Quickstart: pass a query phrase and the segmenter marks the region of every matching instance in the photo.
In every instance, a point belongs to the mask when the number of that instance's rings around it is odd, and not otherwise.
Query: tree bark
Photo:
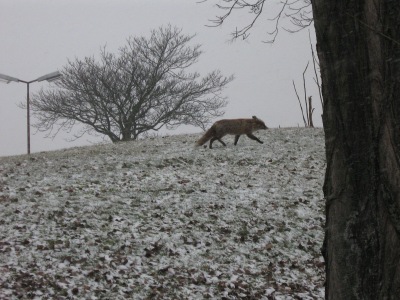
[[[317,42],[317,50],[320,62],[324,103],[323,121],[325,131],[327,166],[324,188],[324,193],[326,200],[326,231],[323,252],[326,263],[326,299],[398,299],[400,292],[400,43],[400,6],[396,0],[312,0]]]

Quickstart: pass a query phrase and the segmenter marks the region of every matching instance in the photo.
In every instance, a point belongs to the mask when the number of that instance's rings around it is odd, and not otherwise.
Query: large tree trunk
[[[326,200],[326,231],[324,247],[327,275],[326,298],[335,300],[346,299],[399,299],[400,295],[400,5],[398,0],[312,0],[317,42],[317,49],[320,62],[324,103],[323,119],[325,132],[327,167],[324,189]]]

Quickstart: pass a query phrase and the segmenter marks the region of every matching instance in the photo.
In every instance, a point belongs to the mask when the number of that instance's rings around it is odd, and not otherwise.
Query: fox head
[[[262,120],[257,118],[256,116],[252,116],[253,120],[254,120],[253,122],[253,126],[254,130],[264,130],[268,129],[268,128]]]

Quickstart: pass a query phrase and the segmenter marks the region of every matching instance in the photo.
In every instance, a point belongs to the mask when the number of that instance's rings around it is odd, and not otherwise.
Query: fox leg
[[[214,137],[210,139],[209,148],[212,149],[212,143],[217,139]]]
[[[260,143],[263,144],[263,142],[257,138],[257,137],[252,134],[247,134],[247,136],[251,139],[255,140]]]
[[[234,145],[236,146],[239,139],[240,135],[235,135]]]
[[[226,147],[226,144],[219,138],[217,138],[220,143],[224,146]]]
[[[215,140],[218,140],[223,146],[227,146],[226,145],[219,137],[214,137],[210,139],[210,143],[209,148],[212,149],[212,145]]]
[[[209,148],[212,149],[212,145],[214,141],[218,139],[217,137],[214,137],[210,139]]]

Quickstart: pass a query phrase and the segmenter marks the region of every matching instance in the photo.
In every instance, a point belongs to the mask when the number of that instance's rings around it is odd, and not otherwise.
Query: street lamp
[[[21,82],[27,84],[27,153],[30,154],[30,110],[29,89],[29,85],[30,83],[43,81],[45,80],[49,82],[53,81],[61,77],[61,73],[57,71],[45,75],[31,81],[26,81],[6,75],[2,74],[0,74],[0,82],[8,83],[13,82]]]

